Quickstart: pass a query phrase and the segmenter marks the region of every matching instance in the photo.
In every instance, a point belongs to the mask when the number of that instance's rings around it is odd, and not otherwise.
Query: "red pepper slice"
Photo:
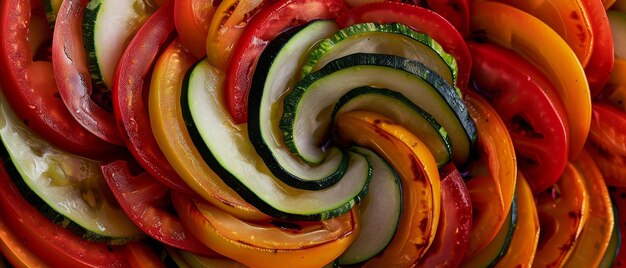
[[[143,172],[138,175],[133,175],[130,170],[127,162],[123,161],[116,161],[102,166],[104,177],[121,207],[135,224],[150,236],[159,241],[170,246],[205,255],[213,255],[218,256],[215,252],[205,246],[201,243],[187,230],[183,227],[179,218],[167,211],[172,211],[170,199],[170,190],[166,187],[158,182],[148,174]]]
[[[14,233],[18,236],[26,247],[48,264],[54,267],[128,267],[128,262],[122,248],[118,246],[110,246],[100,243],[89,242],[80,238],[61,226],[51,222],[46,218],[21,195],[12,180],[4,164],[0,164],[0,209],[0,216]]]
[[[463,36],[467,37],[469,34],[469,16],[470,10],[468,0],[427,0],[428,6],[434,11],[441,15],[453,24],[455,27]]]
[[[226,79],[224,83],[224,94],[228,110],[235,123],[239,124],[247,122],[248,103],[248,95],[255,67],[261,52],[271,40],[288,28],[302,24],[315,19],[329,19],[336,18],[349,7],[341,0],[281,0],[271,4],[257,13],[251,20],[233,50],[232,57],[226,70]]]
[[[35,27],[43,32],[49,29],[47,23],[42,26],[34,25],[38,21],[46,22],[44,10],[38,10],[31,12],[31,6],[29,0],[7,0],[0,3],[0,83],[7,98],[12,105],[19,118],[38,134],[55,145],[63,149],[76,154],[94,158],[99,158],[112,152],[119,151],[121,147],[113,146],[92,134],[74,120],[59,96],[52,68],[52,64],[48,61],[34,59],[38,51],[46,51],[45,47],[40,48],[30,42],[29,29]],[[48,55],[44,55],[36,58],[44,58]],[[51,36],[51,32],[45,33]]]
[[[75,119],[86,129],[103,140],[115,144],[122,145],[123,141],[116,125],[113,114],[100,106],[91,99],[92,85],[90,74],[87,65],[87,56],[83,44],[82,27],[83,13],[89,0],[67,0],[62,3],[56,19],[52,48],[52,55],[54,72],[59,92],[67,108]]]
[[[149,83],[152,71],[152,67],[158,56],[160,51],[169,39],[170,35],[174,32],[173,9],[173,3],[162,7],[152,15],[131,41],[119,61],[114,78],[112,90],[115,116],[119,130],[128,149],[141,165],[147,171],[158,181],[175,190],[190,194],[194,193],[173,169],[161,151],[152,133],[147,103],[144,97],[144,90]]]
[[[592,53],[588,62],[584,69],[588,82],[592,98],[597,96],[604,86],[609,80],[614,63],[614,54],[613,39],[611,30],[607,15],[602,2],[598,0],[582,0],[587,11],[593,37],[593,42]]]
[[[554,87],[546,77],[536,67],[514,52],[493,44],[470,43],[469,47],[473,57],[472,78],[478,90],[487,96],[506,124],[514,144],[520,169],[524,174],[535,193],[545,190],[557,181],[565,168],[568,158],[569,130],[565,109]]]
[[[471,57],[462,35],[445,18],[430,10],[417,6],[394,2],[378,2],[360,6],[352,9],[337,18],[337,22],[342,28],[352,25],[366,22],[393,23],[395,22],[407,25],[417,31],[425,33],[435,40],[443,47],[446,52],[451,54],[455,57],[458,67],[457,86],[464,91],[467,87],[471,70]]]
[[[445,165],[440,171],[442,179],[441,182],[441,211],[439,225],[435,239],[424,256],[419,261],[415,267],[459,267],[468,248],[470,236],[470,232],[472,228],[472,205],[469,192],[459,172],[453,164]]]

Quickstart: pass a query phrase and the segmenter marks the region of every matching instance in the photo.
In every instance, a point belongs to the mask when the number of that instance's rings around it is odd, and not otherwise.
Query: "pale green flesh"
[[[407,26],[400,24],[363,23],[350,26],[340,31],[333,36],[320,42],[312,51],[303,71],[303,76],[309,73],[317,71],[332,60],[355,53],[366,53],[394,55],[418,61],[437,73],[449,83],[455,85],[458,66],[454,57],[444,51],[441,45],[425,34],[416,32]]]
[[[98,162],[71,154],[56,148],[37,136],[24,126],[11,109],[4,96],[0,96],[0,137],[9,154],[12,161],[27,186],[49,206],[55,211],[90,232],[114,239],[130,238],[140,236],[142,232],[131,221],[118,204],[111,204],[99,191],[108,191]]]
[[[131,39],[147,19],[157,8],[155,4],[148,0],[91,0],[86,9],[99,7],[96,18],[85,18],[86,22],[94,24],[92,34],[94,51],[87,51],[90,53],[89,57],[94,58],[100,74],[98,78],[109,88],[111,88],[114,74],[118,62],[121,56]]]
[[[315,163],[322,162],[324,151],[317,145],[325,143],[315,139],[314,133],[325,133],[329,130],[332,108],[340,97],[352,89],[366,85],[377,87],[386,88],[400,93],[435,118],[445,129],[450,136],[453,152],[457,152],[461,159],[466,159],[469,152],[469,140],[463,127],[458,121],[457,116],[442,96],[432,86],[422,79],[410,73],[390,67],[371,65],[358,65],[336,71],[317,80],[308,87],[298,102],[294,120],[293,131],[298,134],[292,136],[299,155],[307,162]]]
[[[402,207],[402,195],[400,179],[388,163],[375,153],[367,149],[361,148],[354,148],[356,152],[366,155],[372,164],[372,178],[370,184],[370,189],[367,195],[359,207],[360,213],[361,230],[358,236],[348,249],[339,257],[339,264],[346,265],[358,263],[366,260],[374,256],[383,250],[389,243],[392,239],[400,218]]]
[[[333,116],[333,121],[339,114],[352,111],[361,110],[374,112],[383,115],[398,124],[404,127],[423,141],[434,156],[438,166],[446,165],[451,159],[451,145],[446,132],[433,117],[414,105],[402,95],[387,89],[379,89],[364,87],[352,90],[342,97],[335,108],[336,112]]]
[[[339,182],[327,188],[316,191],[299,190],[288,186],[272,175],[249,141],[245,125],[238,125],[234,124],[221,99],[222,78],[205,60],[195,67],[190,76],[188,93],[189,107],[199,133],[211,153],[218,163],[250,191],[269,206],[284,213],[299,215],[328,215],[339,209],[343,210],[354,205],[367,188],[370,176],[370,168],[368,160],[363,156],[349,151],[349,167],[345,174]]]
[[[333,34],[338,30],[338,26],[332,21],[316,21],[300,31],[289,40],[280,51],[272,63],[265,85],[264,93],[261,102],[259,116],[260,133],[266,145],[274,157],[280,164],[281,168],[302,180],[319,180],[328,177],[339,169],[343,156],[342,152],[337,148],[330,148],[326,153],[325,162],[312,166],[304,162],[285,148],[280,130],[278,126],[281,118],[281,112],[283,104],[282,98],[288,92],[295,81],[291,81],[300,71],[301,63],[300,59],[314,43]]]
[[[608,17],[612,32],[614,48],[615,57],[626,60],[626,14],[619,11],[612,10],[607,12]]]

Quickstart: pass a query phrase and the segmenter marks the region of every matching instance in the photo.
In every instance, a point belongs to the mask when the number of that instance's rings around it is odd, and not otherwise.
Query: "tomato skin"
[[[160,51],[165,45],[174,31],[173,11],[173,3],[162,7],[152,15],[127,46],[119,61],[114,77],[112,91],[114,106],[114,114],[117,122],[117,126],[128,149],[139,162],[153,177],[172,189],[189,194],[194,194],[189,185],[185,184],[166,159],[158,145],[152,133],[146,100],[144,98],[144,90],[147,91],[150,82],[152,67],[157,58]]]
[[[213,6],[213,0],[174,0],[174,20],[177,31],[184,46],[193,54],[199,58],[205,57],[207,52],[204,45],[209,29],[209,25],[216,9]]]
[[[461,263],[469,245],[470,232],[472,228],[472,205],[469,192],[459,172],[452,163],[442,168],[441,173],[441,208],[440,220],[435,239],[427,252],[418,262],[415,267],[458,267]]]
[[[226,69],[226,79],[224,83],[224,92],[227,108],[236,124],[246,123],[248,107],[247,102],[250,85],[256,64],[261,53],[268,43],[282,32],[288,28],[302,24],[315,19],[334,19],[349,8],[343,0],[281,0],[272,3],[257,13],[251,20],[233,50],[232,57]]]
[[[477,90],[487,96],[506,124],[512,138],[518,159],[530,161],[519,161],[521,169],[535,193],[543,191],[556,182],[565,168],[568,159],[569,127],[566,120],[566,113],[554,87],[541,71],[514,52],[492,44],[469,43],[469,47],[473,58],[472,78]]]
[[[52,49],[53,66],[57,85],[60,95],[71,114],[82,126],[95,135],[104,140],[113,144],[122,145],[123,141],[115,123],[113,114],[98,105],[91,99],[92,89],[91,77],[87,65],[87,56],[83,44],[82,30],[83,12],[89,0],[69,0],[63,1],[56,19]]]
[[[0,258],[4,257],[12,265],[16,267],[48,267],[48,265],[36,255],[28,249],[17,235],[9,228],[4,219],[0,218],[0,254]],[[0,267],[4,267],[4,260],[0,259]]]
[[[37,49],[29,44],[29,25],[36,14],[31,14],[31,7],[28,0],[7,0],[0,2],[0,41],[0,70],[1,76],[0,83],[7,98],[22,121],[26,123],[30,128],[50,142],[70,152],[89,157],[98,158],[123,149],[102,140],[88,131],[79,124],[73,118],[60,98],[59,99],[51,63],[46,61],[33,61],[33,54],[32,50]]]
[[[609,104],[597,102],[593,104],[592,124],[586,147],[602,172],[604,177],[605,182],[609,185],[622,187],[626,186],[626,171],[623,166],[626,166],[626,114]]]
[[[38,210],[22,197],[13,182],[4,164],[0,164],[0,184],[4,185],[0,189],[0,217],[5,220],[9,227],[31,251],[48,264],[54,267],[128,267],[128,261],[120,246],[108,246],[104,244],[86,241],[81,239],[59,225],[54,224],[40,214]]]
[[[452,23],[459,32],[466,38],[469,34],[469,15],[470,11],[469,4],[468,0],[426,0],[430,8],[431,9],[441,15]]]
[[[116,161],[102,166],[102,170],[105,178],[114,195],[126,213],[136,225],[149,235],[162,243],[178,248],[204,255],[216,255],[214,252],[202,244],[182,226],[179,218],[169,212],[170,208],[170,189],[161,184],[148,174],[143,172],[138,175],[133,175],[129,169],[128,163],[124,161]]]
[[[378,2],[364,5],[351,9],[336,19],[341,28],[360,23],[368,22],[387,23],[393,23],[395,22],[404,24],[419,32],[425,33],[435,40],[443,47],[446,52],[451,54],[455,57],[458,67],[457,85],[463,92],[467,87],[471,70],[471,56],[462,35],[442,16],[430,10],[417,6],[402,3],[392,2]]]

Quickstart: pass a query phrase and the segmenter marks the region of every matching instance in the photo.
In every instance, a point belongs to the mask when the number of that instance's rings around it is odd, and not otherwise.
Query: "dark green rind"
[[[336,104],[332,112],[331,117],[332,121],[331,126],[335,123],[337,114],[342,107],[356,97],[366,94],[375,94],[390,97],[395,99],[412,110],[419,116],[423,117],[439,135],[448,152],[448,160],[437,164],[440,167],[451,161],[452,147],[447,133],[443,127],[428,113],[412,102],[402,94],[385,88],[375,88],[367,86],[356,88],[343,95]],[[431,146],[428,143],[427,146]]]
[[[54,29],[57,15],[52,5],[52,0],[43,0],[44,12],[45,10],[47,20],[50,26],[50,28]]]
[[[315,214],[302,214],[286,213],[275,208],[266,202],[244,184],[235,176],[222,166],[205,143],[194,123],[188,105],[188,95],[189,79],[192,72],[195,67],[192,67],[185,77],[182,88],[181,97],[181,110],[185,125],[195,147],[196,147],[203,159],[208,165],[224,182],[227,185],[240,195],[243,199],[254,206],[262,212],[275,218],[283,220],[314,221],[325,220],[342,215],[350,211],[354,206],[362,200],[367,193],[370,179],[372,174],[371,165],[367,159],[369,168],[368,177],[364,184],[363,188],[359,193],[344,204],[331,210]]]
[[[303,67],[302,75],[303,77],[311,72],[319,59],[337,44],[350,37],[356,35],[369,32],[379,32],[399,34],[415,40],[433,49],[449,67],[451,72],[454,83],[456,83],[458,68],[455,57],[445,52],[441,45],[427,35],[422,33],[417,32],[405,25],[397,23],[388,24],[370,23],[363,23],[361,24],[356,24],[341,30],[333,36],[317,44],[312,50],[306,63]]]
[[[294,87],[291,93],[285,96],[283,114],[279,126],[283,134],[285,146],[292,152],[297,154],[298,152],[294,142],[293,129],[297,109],[300,100],[309,87],[318,80],[329,74],[342,69],[362,65],[371,65],[392,68],[409,73],[424,80],[435,88],[452,109],[470,141],[469,156],[475,148],[477,137],[476,127],[467,110],[463,102],[457,94],[455,89],[436,73],[432,71],[419,62],[396,56],[376,54],[358,53],[339,58],[330,62],[318,71],[310,74],[301,79]]]
[[[84,11],[83,16],[83,30],[83,43],[87,57],[88,69],[91,77],[94,83],[98,85],[104,85],[96,54],[95,33],[95,28],[98,14],[104,0],[90,0]]]
[[[266,165],[275,177],[279,179],[289,186],[299,189],[314,190],[320,190],[331,186],[338,182],[344,175],[348,167],[349,157],[345,152],[342,152],[343,156],[340,164],[337,170],[328,177],[318,180],[304,180],[294,175],[282,168],[280,164],[264,141],[261,133],[260,110],[261,103],[265,88],[267,77],[275,58],[284,46],[301,28],[293,29],[280,34],[277,38],[270,42],[261,55],[254,73],[253,81],[248,98],[248,136],[257,153],[260,155]]]
[[[515,195],[513,200],[509,214],[509,217],[511,217],[511,224],[509,225],[507,235],[505,240],[503,246],[492,262],[486,267],[490,268],[495,267],[497,264],[507,252],[511,243],[515,229],[517,225],[518,216],[517,209],[517,201]]]
[[[20,193],[30,204],[37,208],[40,213],[52,222],[63,227],[82,239],[89,241],[105,243],[112,245],[119,245],[124,244],[142,239],[146,236],[143,235],[131,237],[112,237],[96,233],[95,233],[72,221],[56,211],[51,207],[40,197],[30,189],[23,179],[10,157],[6,148],[3,144],[0,148],[0,155],[9,175],[12,179]]]

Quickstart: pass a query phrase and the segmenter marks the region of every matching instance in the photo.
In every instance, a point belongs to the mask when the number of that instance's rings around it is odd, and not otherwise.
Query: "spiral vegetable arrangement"
[[[0,173],[0,238],[3,263],[21,267],[242,267],[527,267],[604,267],[621,265],[626,251],[620,245],[626,202],[626,118],[624,102],[626,95],[626,1],[551,0],[540,3],[505,0],[492,1],[436,0],[406,2],[342,0],[125,0],[5,0],[0,3],[0,138],[2,142]]]

